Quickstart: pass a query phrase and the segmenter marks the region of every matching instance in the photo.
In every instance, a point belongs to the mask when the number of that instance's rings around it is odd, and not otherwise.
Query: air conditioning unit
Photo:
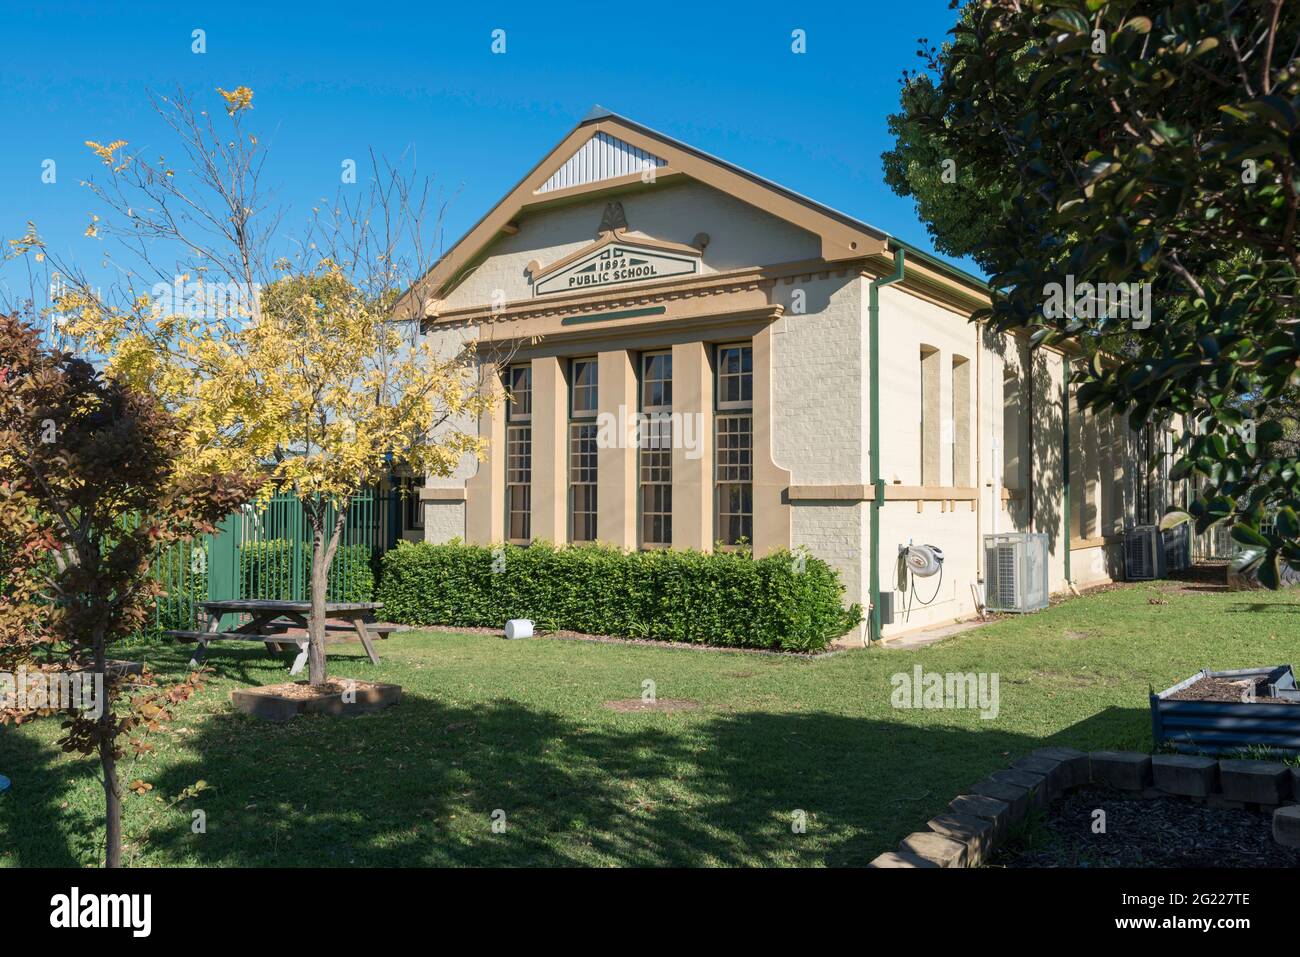
[[[1191,566],[1191,523],[1184,523],[1162,532],[1162,541],[1166,573],[1182,572]]]
[[[1128,581],[1149,580],[1164,578],[1166,574],[1164,545],[1158,526],[1152,525],[1132,526],[1126,530],[1124,538],[1125,576]]]
[[[997,612],[1026,613],[1039,610],[1048,606],[1048,537],[1046,533],[1007,533],[1003,534],[988,534],[983,537],[985,559],[984,576],[985,610]]]

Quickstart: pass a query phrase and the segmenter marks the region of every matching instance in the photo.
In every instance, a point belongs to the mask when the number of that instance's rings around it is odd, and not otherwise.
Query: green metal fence
[[[165,589],[155,608],[154,625],[157,631],[197,628],[204,601],[239,599],[309,600],[312,556],[311,532],[301,500],[289,495],[277,495],[268,501],[249,505],[222,521],[218,531],[166,549],[154,560],[153,573]],[[328,598],[332,601],[372,601],[379,559],[396,538],[394,495],[372,488],[353,496],[338,550],[330,571]],[[326,528],[331,528],[337,513],[333,506],[327,508]]]

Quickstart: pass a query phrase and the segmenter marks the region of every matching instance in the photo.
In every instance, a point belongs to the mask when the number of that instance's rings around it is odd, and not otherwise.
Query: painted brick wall
[[[465,504],[461,502],[425,502],[424,507],[424,541],[439,544],[446,543],[454,539],[463,539],[465,535]]]
[[[855,272],[821,279],[796,278],[778,282],[772,292],[772,299],[787,309],[773,330],[773,450],[775,463],[791,472],[791,483],[802,485],[860,484],[865,481],[866,430],[864,388],[863,282]],[[799,502],[792,505],[792,546],[803,546],[838,570],[846,589],[846,601],[867,605],[867,505],[848,502]]]
[[[771,298],[788,310],[773,329],[773,451],[776,464],[791,471],[793,484],[851,484],[865,482],[866,427],[864,393],[863,283],[855,273],[845,277],[776,283]],[[806,313],[791,313],[791,302],[802,290]]]

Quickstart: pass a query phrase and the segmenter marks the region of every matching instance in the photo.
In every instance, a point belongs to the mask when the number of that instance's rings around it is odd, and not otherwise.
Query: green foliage
[[[309,543],[283,539],[244,543],[240,547],[240,570],[243,598],[306,601],[310,594],[311,550]],[[375,585],[371,548],[363,543],[339,546],[330,569],[327,600],[333,602],[367,602],[373,600]]]
[[[881,154],[885,183],[899,196],[912,198],[937,251],[953,257],[973,257],[985,271],[1001,271],[994,257],[998,247],[988,241],[1008,220],[1013,184],[1007,181],[1010,171],[1005,168],[977,169],[959,165],[943,142],[924,121],[937,108],[938,96],[933,80],[925,74],[908,74],[903,80],[900,96],[900,111],[887,117],[887,125],[896,142],[893,148]]]
[[[1155,6],[1104,0],[968,3],[943,50],[922,49],[931,76],[906,81],[899,151],[921,166],[949,157],[963,174],[944,205],[991,197],[1001,204],[984,212],[997,220],[971,254],[994,269],[992,307],[975,315],[997,330],[1028,334],[1033,344],[1070,341],[1084,352],[1073,378],[1082,405],[1127,413],[1138,423],[1182,415],[1190,424],[1172,478],[1193,478],[1204,491],[1189,510],[1199,532],[1220,521],[1232,522],[1236,540],[1259,547],[1253,561],[1261,582],[1276,588],[1285,564],[1300,566],[1300,463],[1293,440],[1300,370],[1300,93],[1300,4],[1258,0],[1227,4],[1175,0]],[[1130,284],[1150,295],[1151,313],[1139,322],[1113,306],[1116,284]],[[971,236],[922,203],[923,215],[964,245]]]
[[[206,574],[197,574],[181,583],[170,587],[166,594],[157,596],[156,603],[155,619],[149,631],[185,630],[192,629],[196,626],[196,617],[202,603],[208,599]]]
[[[310,571],[310,553],[302,544],[283,539],[242,543],[239,549],[241,592],[243,596],[252,599],[279,600],[302,600]],[[295,563],[295,551],[299,559]]]
[[[800,652],[819,651],[861,622],[861,608],[842,606],[843,588],[834,569],[818,558],[782,551],[757,560],[744,552],[706,553],[664,550],[627,552],[600,546],[554,547],[539,543],[526,548],[419,544],[402,544],[384,556],[378,596],[390,621],[420,625],[500,627],[510,618],[530,618],[545,628],[603,635]]]

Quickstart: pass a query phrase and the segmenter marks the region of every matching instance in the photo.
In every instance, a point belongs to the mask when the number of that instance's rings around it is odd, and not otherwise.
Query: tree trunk
[[[114,743],[106,738],[100,743],[100,758],[104,777],[105,803],[106,814],[105,821],[105,868],[121,868],[122,846],[121,805],[121,792],[116,772],[116,758],[113,752]]]
[[[102,626],[96,626],[93,636],[93,646],[95,661],[95,673],[103,676],[104,688],[103,698],[101,702],[102,712],[98,720],[100,727],[100,737],[99,750],[105,795],[105,868],[117,868],[121,867],[122,846],[121,807],[121,790],[116,771],[115,743],[112,732],[113,720],[112,702],[108,692],[109,682],[106,666],[105,636]]]
[[[316,514],[310,518],[313,531],[313,559],[310,583],[309,650],[308,662],[309,678],[310,685],[321,685],[327,681],[326,653],[325,641],[326,609],[330,568],[338,547],[348,514],[348,504],[339,505],[332,528],[325,529],[325,506],[320,502]]]
[[[308,664],[310,685],[323,685],[327,679],[325,637],[326,607],[329,569],[325,559],[326,545],[323,527],[313,528],[313,559],[310,580],[309,649]]]

